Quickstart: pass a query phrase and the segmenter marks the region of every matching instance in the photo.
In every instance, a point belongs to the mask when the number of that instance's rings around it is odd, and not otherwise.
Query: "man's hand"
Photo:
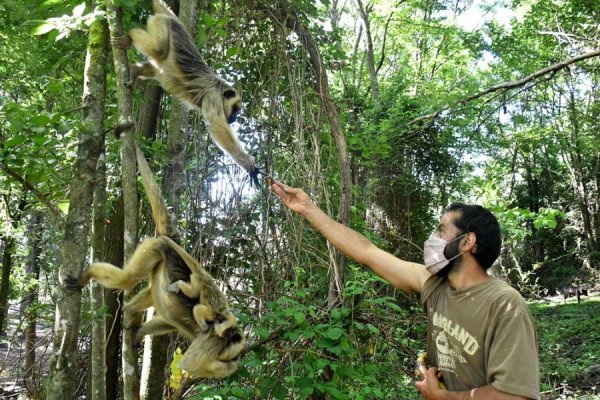
[[[437,377],[437,368],[433,367],[428,369],[424,375],[425,379],[415,384],[422,396],[426,400],[436,400],[443,399],[444,390],[440,389],[440,383]]]
[[[282,183],[277,181],[271,187],[273,191],[289,209],[301,215],[305,215],[308,210],[316,209],[316,206],[302,189],[298,188],[292,188]]]

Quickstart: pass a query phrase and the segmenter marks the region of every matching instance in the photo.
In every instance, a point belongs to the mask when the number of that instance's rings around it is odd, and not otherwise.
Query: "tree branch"
[[[42,203],[46,205],[56,219],[58,221],[62,224],[64,221],[63,215],[59,208],[50,202],[48,198],[31,184],[27,180],[12,169],[4,164],[0,164],[0,168],[8,175],[23,185],[23,187],[35,195]]]
[[[463,105],[469,102],[480,98],[488,94],[500,91],[506,91],[523,86],[532,81],[548,74],[555,74],[560,70],[565,68],[574,63],[595,57],[600,56],[600,50],[596,50],[582,54],[573,58],[557,63],[533,73],[519,80],[500,83],[458,101],[456,105],[451,105],[429,114],[418,117],[407,123],[403,127],[409,126],[428,119],[430,124],[433,120],[446,111],[450,111],[458,105]]]

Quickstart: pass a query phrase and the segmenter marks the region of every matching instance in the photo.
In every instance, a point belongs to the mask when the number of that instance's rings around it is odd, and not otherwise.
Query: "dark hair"
[[[502,242],[500,227],[497,219],[490,211],[483,207],[478,205],[469,205],[462,203],[453,203],[444,211],[449,212],[455,212],[454,225],[459,229],[461,234],[472,232],[476,235],[476,247],[472,254],[481,266],[485,269],[489,269],[500,254]]]

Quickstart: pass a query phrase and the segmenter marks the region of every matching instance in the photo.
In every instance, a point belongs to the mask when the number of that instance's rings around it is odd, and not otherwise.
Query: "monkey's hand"
[[[116,37],[111,38],[111,42],[112,46],[122,49],[128,49],[132,44],[132,39],[130,35],[128,34],[124,34],[124,35]]]
[[[118,140],[119,139],[122,133],[126,131],[135,127],[135,123],[132,121],[125,121],[127,122],[123,122],[119,123],[115,129],[115,136]]]
[[[166,290],[171,293],[178,293],[181,291],[180,286],[180,282],[183,282],[181,281],[176,281],[166,286]]]
[[[254,160],[251,156],[246,153],[242,153],[235,156],[234,158],[248,173],[250,175],[251,183],[258,188],[259,186],[258,174],[266,175],[260,171],[256,165]]]
[[[64,285],[67,289],[74,290],[81,290],[84,286],[82,283],[81,278],[77,276],[69,275],[64,279]]]

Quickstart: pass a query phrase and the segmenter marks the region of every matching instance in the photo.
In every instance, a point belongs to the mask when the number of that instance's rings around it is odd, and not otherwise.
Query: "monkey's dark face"
[[[228,123],[231,124],[235,122],[237,118],[237,115],[239,112],[240,111],[236,104],[235,103],[232,107],[231,112],[228,117],[227,120]]]
[[[242,108],[242,104],[241,99],[237,92],[233,89],[228,89],[223,92],[223,107],[226,117],[228,125],[235,122],[238,114]]]

